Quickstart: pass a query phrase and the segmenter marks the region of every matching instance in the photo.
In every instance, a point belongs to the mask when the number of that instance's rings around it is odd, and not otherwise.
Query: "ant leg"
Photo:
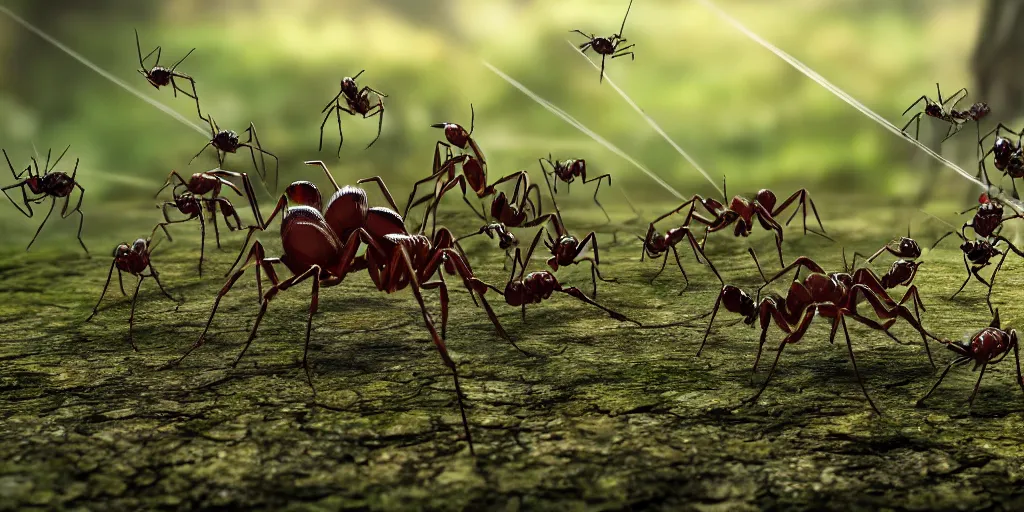
[[[986,299],[990,312],[994,314],[994,310],[991,301],[992,290],[994,286],[996,276],[1001,267],[1005,260],[1009,252],[1004,252],[999,262],[996,266],[989,280],[989,288]]]
[[[987,367],[988,363],[983,363],[979,375],[978,379],[971,395],[968,401],[968,412],[971,408],[973,406],[973,402],[979,390],[981,381]]]
[[[133,325],[137,299],[142,284],[145,278],[144,276],[140,276],[132,298],[129,320],[129,340],[133,351],[138,352],[137,346],[134,341],[133,332]]]
[[[919,103],[924,100],[927,106],[930,101],[926,95],[922,95],[904,111],[901,115],[902,116],[904,115],[912,109]],[[904,129],[905,132],[906,125]],[[909,127],[909,122],[908,125]]]
[[[1014,347],[1014,353],[1018,378],[1017,379],[1019,385],[1020,385],[1022,392],[1024,392],[1024,375],[1022,375],[1020,361],[1019,351],[1018,344],[1015,343],[1013,349]]]
[[[603,83],[603,77],[605,66],[606,56],[602,53],[599,80],[600,83]]]
[[[448,353],[444,339],[439,336],[424,303],[416,278],[416,273],[407,250],[404,246],[399,245],[397,255],[401,255],[409,280],[410,288],[420,307],[424,322],[432,337],[433,341],[441,356],[443,362],[452,372],[456,393],[464,428],[471,454],[475,455],[470,431],[462,398],[462,392],[459,384],[456,366]]]
[[[320,129],[320,136],[319,140],[318,151],[322,151],[324,131],[326,124],[330,117],[334,112],[333,104],[335,103],[342,93],[340,91],[328,104],[322,112],[327,112],[321,124]],[[340,124],[340,115],[339,118],[339,132],[341,131]],[[340,154],[340,148],[339,150],[339,156]]]
[[[206,205],[211,213],[211,218],[214,228],[216,244],[218,249],[222,249],[222,247],[219,238],[219,227],[217,219],[216,211],[210,205]],[[200,205],[200,210],[202,209],[203,205]]]
[[[31,208],[26,189],[27,184],[23,182],[7,186],[0,189],[13,205],[24,215],[30,219],[34,214]],[[27,210],[21,208],[21,207],[7,192],[8,189],[19,187],[22,193],[24,204]]]
[[[375,112],[373,113],[369,113],[363,117],[368,118],[375,116],[379,117],[378,124],[378,130],[377,134],[373,140],[366,146],[366,150],[373,145],[379,138],[381,134],[384,116],[384,108],[381,97],[378,97],[378,103],[376,107],[376,113],[372,108],[370,112]]]
[[[688,288],[689,283],[687,275],[682,264],[677,250],[675,246],[671,247],[677,265],[680,270],[685,282],[686,286],[679,292],[680,296],[686,288]],[[667,252],[664,260],[667,262]],[[665,264],[663,261],[662,269],[664,269]]]
[[[52,198],[52,205],[47,215],[37,229],[35,234],[26,249],[27,252],[29,250],[40,233],[43,227],[46,223],[48,219],[55,209],[56,203],[56,198]]]
[[[966,279],[958,290],[950,297],[950,301],[957,296],[966,286],[969,283],[972,276],[972,271],[970,266],[967,260],[966,255],[964,255],[964,261],[966,269],[968,273]]]
[[[109,272],[104,286],[100,296],[91,314],[85,320],[85,322],[88,322],[97,314],[99,306],[109,286],[113,273],[116,264],[116,260],[112,260]],[[120,270],[118,270],[119,274],[118,274],[120,279]]]
[[[920,398],[916,403],[916,407],[922,407],[926,399],[930,397],[932,393],[936,390],[947,374],[951,370],[954,365],[966,363],[970,361],[970,358],[966,357],[959,357],[949,363],[933,386],[924,397]]]
[[[708,324],[703,337],[702,342],[696,354],[698,358],[701,352],[706,344],[712,325],[720,306],[723,296],[725,292],[725,288],[723,287],[718,296],[712,310],[710,317],[711,317]]]
[[[80,244],[89,256],[89,252],[85,245],[81,235],[84,225],[84,214],[81,210],[81,206],[84,198],[85,189],[81,185],[76,182],[75,185],[80,191],[79,199],[75,207],[68,212],[67,209],[70,203],[70,195],[66,200],[62,213],[62,218],[66,218],[75,213],[78,213],[80,217],[79,226],[77,233],[77,238]]]
[[[265,181],[266,177],[266,168],[264,155],[272,157],[275,161],[274,187],[272,191],[276,192],[279,184],[279,160],[276,155],[263,149],[259,140],[254,125],[250,122],[249,126],[246,131],[250,133],[250,140],[255,142],[255,147],[248,141],[240,146],[249,148],[252,160],[254,166],[256,166],[255,156],[255,152],[259,152],[263,172],[261,176]]]
[[[161,292],[168,298],[172,300],[177,301],[163,286],[158,277],[158,273],[152,265],[151,261],[149,266],[152,276],[157,284]]]
[[[611,221],[610,217],[603,206],[600,203],[597,198],[601,183],[601,179],[607,178],[608,185],[611,186],[611,182],[612,178],[610,174],[606,174],[593,178],[589,180],[585,179],[583,181],[584,184],[594,181],[598,181],[593,197],[594,201],[602,211],[606,217],[607,221],[606,223],[610,223]]]
[[[186,96],[190,97],[195,101],[197,109],[197,113],[200,118],[203,118],[197,93],[194,79],[184,74],[174,74],[171,79],[171,83],[174,90],[182,92]],[[180,88],[174,80],[175,75],[190,82],[192,90],[191,94]]]
[[[311,277],[315,278],[314,283],[307,322],[305,350],[308,354],[309,336],[311,329],[312,319],[318,307],[318,297],[321,268],[317,265],[313,265],[308,269],[300,274],[288,278],[274,285],[265,295],[253,326],[251,333],[241,351],[232,363],[231,368],[236,367],[256,336],[260,323],[268,308],[270,301],[275,298],[278,292],[283,291]],[[306,365],[308,378],[308,365]],[[313,391],[315,396],[315,387]]]
[[[374,177],[364,178],[357,181],[357,184],[362,184],[368,182],[375,182],[379,187],[383,195],[388,203],[396,213],[399,209],[387,187],[380,176],[372,176]]]
[[[840,314],[838,320],[841,322],[849,353],[854,372],[865,396],[874,411],[881,416],[881,413],[869,395],[864,384],[862,376],[861,376],[857,367],[855,358],[845,319],[845,315]]]
[[[664,255],[662,264],[659,269],[657,273],[653,276],[649,282],[649,284],[653,285],[654,281],[657,279],[667,266],[668,256],[667,251]],[[687,279],[684,270],[683,274],[688,286],[688,279]]]
[[[439,274],[439,280],[421,283],[421,289],[432,289],[437,288],[439,291],[439,300],[441,307],[441,337],[446,338],[446,327],[449,314],[449,296],[447,286],[444,281],[443,272]]]
[[[748,399],[743,400],[744,403],[752,404],[757,402],[756,401],[766,388],[774,374],[783,351],[787,344],[798,341],[804,335],[814,316],[816,308],[809,308],[807,312],[796,329],[784,339],[783,339],[778,348],[777,355],[766,379],[757,393]]]
[[[923,114],[920,112],[915,114],[901,130],[904,135],[909,137],[909,135],[906,131],[910,124],[916,122],[915,129],[915,134],[914,138],[916,141],[919,137],[919,130],[920,120]]]
[[[748,247],[748,251],[752,258],[755,263],[756,268],[758,269],[759,273],[766,284],[769,282],[764,273],[760,265],[755,252],[752,247]]]
[[[602,310],[609,314],[610,317],[618,321],[635,323],[638,327],[643,325],[639,322],[629,318],[600,304],[585,296],[585,294],[576,287],[570,287],[560,290],[556,290],[569,295],[589,304]]]

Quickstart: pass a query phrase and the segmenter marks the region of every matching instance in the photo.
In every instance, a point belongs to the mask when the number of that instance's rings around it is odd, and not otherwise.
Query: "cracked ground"
[[[160,369],[196,341],[242,238],[226,235],[222,252],[209,240],[204,278],[195,276],[199,231],[193,223],[177,227],[174,242],[159,245],[152,260],[177,302],[167,299],[146,281],[135,316],[136,354],[127,343],[129,303],[113,286],[97,317],[85,324],[103,283],[114,244],[148,232],[153,211],[133,209],[86,217],[91,260],[60,240],[71,235],[68,227],[47,231],[30,254],[22,250],[36,224],[8,236],[0,272],[0,509],[44,508],[112,510],[222,508],[553,510],[665,509],[680,510],[742,510],[771,509],[1020,510],[1024,505],[1024,398],[1015,383],[1012,357],[989,369],[971,413],[965,405],[978,373],[956,367],[925,407],[914,407],[937,377],[914,331],[901,321],[894,330],[903,345],[856,324],[850,332],[860,371],[883,416],[872,413],[857,384],[842,337],[829,346],[827,322],[817,320],[802,342],[787,349],[771,384],[755,405],[743,405],[766,375],[767,364],[750,380],[758,333],[722,311],[701,356],[694,357],[706,323],[663,329],[637,329],[567,296],[529,307],[526,321],[492,292],[488,295],[506,329],[532,357],[524,355],[496,336],[486,316],[454,285],[447,342],[460,374],[477,455],[469,456],[451,380],[427,334],[410,293],[378,294],[366,276],[351,276],[339,287],[322,289],[310,347],[316,400],[300,367],[309,285],[299,285],[273,301],[255,341],[236,369],[231,367],[259,308],[250,274],[224,299],[207,343],[176,368]],[[598,226],[603,273],[618,283],[599,283],[598,301],[649,324],[672,322],[708,312],[720,287],[712,274],[681,250],[691,285],[671,266],[650,286],[658,262],[638,262],[644,224],[627,211],[614,212],[612,226]],[[956,242],[925,253],[917,282],[925,303],[924,325],[939,336],[958,339],[990,322],[984,287],[974,281],[953,301],[949,297],[965,276]],[[885,206],[855,211],[844,201],[817,200],[826,227],[839,243],[800,233],[797,220],[786,232],[786,259],[805,254],[834,269],[841,265],[840,246],[866,253],[905,231],[905,219]],[[754,245],[768,273],[779,270],[771,237],[758,229],[750,239],[711,236],[707,252],[728,281],[752,291],[760,282],[746,248]],[[1019,317],[1021,263],[1009,258],[993,293],[1005,325],[1013,326]],[[502,286],[501,252],[482,236],[465,247],[483,279]],[[442,221],[458,233],[478,227],[455,200]],[[564,283],[590,291],[588,269],[572,268],[557,274]],[[914,234],[926,248],[947,228],[917,222]],[[955,356],[935,343],[931,348],[940,369]],[[261,237],[277,255],[276,227]],[[569,229],[582,225],[583,216],[567,215]],[[435,291],[425,294],[437,319]],[[874,266],[881,273],[891,260],[887,256]],[[770,341],[764,363],[774,357]],[[782,339],[773,326],[769,340]]]

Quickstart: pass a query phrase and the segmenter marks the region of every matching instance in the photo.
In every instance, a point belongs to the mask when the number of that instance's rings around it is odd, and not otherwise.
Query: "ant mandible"
[[[590,39],[578,47],[581,52],[585,53],[587,49],[593,49],[597,54],[601,55],[601,62],[599,82],[603,82],[603,77],[605,65],[605,61],[608,56],[615,58],[627,55],[631,56],[631,60],[635,60],[635,54],[631,51],[626,51],[635,46],[633,43],[619,49],[619,45],[627,41],[622,35],[627,17],[632,4],[632,0],[630,0],[627,10],[622,22],[619,32],[608,37],[598,37],[593,34],[588,34],[576,29],[569,32],[574,32]]]
[[[99,307],[112,279],[113,272],[116,268],[118,272],[119,285],[122,295],[126,295],[123,285],[122,273],[128,273],[139,278],[132,298],[129,320],[129,340],[133,351],[138,351],[133,335],[134,316],[138,295],[145,278],[152,277],[163,294],[171,300],[175,300],[166,290],[159,280],[157,271],[153,268],[151,261],[151,254],[155,244],[151,243],[152,238],[144,239],[140,238],[130,245],[126,242],[119,244],[113,252],[113,259],[107,279],[98,301],[91,314],[85,321],[89,322],[98,313]],[[149,274],[144,273],[148,268]]]
[[[596,181],[597,183],[593,197],[594,202],[601,210],[605,216],[608,222],[611,222],[610,216],[598,200],[597,196],[600,188],[601,180],[606,179],[610,187],[613,178],[608,173],[588,179],[586,172],[586,163],[584,159],[570,159],[562,161],[553,160],[550,153],[547,159],[543,158],[539,159],[541,169],[543,173],[548,173],[544,165],[545,161],[551,168],[550,172],[556,179],[554,185],[554,192],[557,193],[557,185],[559,181],[564,182],[567,194],[569,186],[577,177],[581,178],[584,184]]]
[[[1018,384],[1024,392],[1024,377],[1021,372],[1018,335],[1014,328],[1007,330],[1001,327],[998,308],[990,325],[971,335],[969,341],[961,342],[945,341],[947,348],[958,354],[958,357],[949,363],[937,381],[925,396],[918,400],[916,405],[920,407],[924,405],[924,401],[934,392],[953,366],[975,362],[973,370],[981,367],[978,379],[968,402],[968,411],[973,406],[973,402],[979,390],[981,381],[988,365],[997,363],[1003,360],[1012,349],[1015,358]]]
[[[239,134],[232,130],[221,130],[213,118],[209,116],[202,119],[210,125],[212,137],[202,149],[190,160],[190,164],[209,147],[214,147],[217,152],[219,167],[223,167],[225,157],[227,153],[236,153],[242,147],[249,149],[253,164],[265,184],[267,177],[264,155],[267,155],[275,159],[274,185],[273,190],[277,191],[279,161],[276,155],[262,149],[254,125],[251,121],[244,133],[248,134],[248,138],[244,141],[240,141]],[[256,163],[256,152],[260,153],[261,166]]]
[[[909,136],[906,132],[911,123],[915,123],[915,140],[919,137],[920,118],[925,115],[938,119],[949,124],[949,129],[943,142],[959,132],[965,122],[972,120],[977,123],[992,111],[986,103],[980,102],[974,104],[966,110],[959,110],[955,108],[958,103],[967,97],[968,93],[966,88],[962,88],[943,101],[938,82],[936,85],[938,101],[934,101],[925,95],[920,97],[904,111],[902,115],[907,113],[922,101],[926,102],[924,110],[915,114],[900,131]],[[951,101],[954,101],[947,111],[945,105]]]
[[[339,134],[339,143],[338,154],[340,158],[343,141],[343,136],[340,113],[343,111],[351,115],[361,115],[365,119],[375,116],[379,116],[377,136],[365,147],[370,148],[379,139],[382,129],[384,110],[383,99],[387,95],[368,86],[359,89],[355,80],[366,70],[362,70],[353,77],[346,77],[341,80],[339,93],[333,98],[328,103],[321,112],[326,114],[320,128],[320,144],[318,150],[322,150],[324,128],[332,113],[336,115]],[[372,105],[369,96],[370,92],[377,96],[377,103]],[[347,107],[342,106],[339,100],[344,96]]]
[[[19,173],[16,172],[5,150],[2,150],[9,167],[16,180],[22,180],[17,183],[2,188],[3,193],[22,214],[29,218],[33,217],[32,203],[39,204],[47,198],[52,198],[51,208],[26,248],[28,251],[40,233],[56,206],[58,199],[66,199],[60,216],[64,219],[77,212],[80,217],[77,239],[88,256],[88,251],[81,236],[84,223],[84,215],[81,209],[85,189],[75,180],[80,159],[76,159],[73,171],[70,175],[61,171],[53,171],[50,166],[51,153],[48,149],[46,162],[41,173],[35,157],[31,158],[32,164]],[[6,191],[20,187],[24,209]],[[76,187],[80,192],[77,204],[69,211],[71,195]],[[59,163],[70,147],[68,146],[53,163],[53,168]],[[36,197],[29,197],[30,192]],[[21,179],[27,174],[27,178]]]
[[[185,56],[169,68],[160,66],[161,46],[157,47],[144,57],[142,55],[138,32],[136,29],[135,34],[140,67],[137,71],[144,76],[151,85],[158,90],[164,86],[171,85],[175,98],[178,91],[191,98],[196,102],[198,116],[203,119],[200,107],[194,79],[186,74],[176,71],[176,69],[195,49],[190,50]],[[191,94],[177,85],[175,78],[186,80],[191,83],[192,92]],[[147,68],[145,61],[156,52],[156,60],[152,68]]]

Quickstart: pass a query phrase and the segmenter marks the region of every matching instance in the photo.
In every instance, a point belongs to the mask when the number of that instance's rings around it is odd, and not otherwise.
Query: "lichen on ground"
[[[174,243],[162,242],[153,259],[178,304],[145,283],[136,315],[135,336],[141,351],[133,354],[127,342],[128,303],[115,288],[94,320],[84,324],[106,276],[113,234],[149,233],[140,209],[103,236],[88,238],[96,256],[87,259],[49,237],[30,253],[9,245],[0,262],[0,507],[135,509],[249,508],[570,510],[646,508],[705,510],[802,509],[1021,509],[1024,503],[1018,484],[1024,476],[1024,401],[1014,381],[1012,357],[988,370],[971,415],[965,407],[977,374],[957,367],[925,408],[913,406],[938,377],[913,330],[901,323],[894,330],[905,346],[858,325],[850,325],[858,366],[883,416],[872,414],[856,382],[841,335],[829,346],[827,323],[818,320],[801,343],[787,349],[770,387],[754,406],[740,403],[757,389],[750,379],[758,333],[721,312],[701,358],[694,355],[706,325],[653,330],[621,324],[578,301],[562,296],[529,308],[525,322],[496,296],[488,295],[507,331],[536,358],[524,355],[496,336],[486,316],[454,285],[447,342],[460,371],[478,456],[470,457],[463,435],[450,375],[441,363],[409,293],[380,294],[363,275],[322,291],[311,344],[316,402],[299,366],[309,286],[298,286],[275,299],[249,352],[234,370],[229,365],[244,341],[259,305],[250,275],[223,302],[208,343],[175,369],[160,369],[197,339],[241,237],[226,235],[224,252],[208,244],[207,274],[195,277],[198,237],[194,226],[177,228]],[[665,323],[708,312],[720,287],[710,272],[681,251],[691,282],[687,289],[674,266],[650,286],[658,262],[637,262],[643,225],[626,211],[614,214],[618,234],[600,236],[602,271],[618,283],[600,283],[598,301],[649,324]],[[982,286],[972,282],[956,300],[948,299],[965,274],[955,243],[927,253],[917,282],[927,307],[924,325],[942,337],[957,338],[990,323]],[[799,234],[798,220],[787,230],[786,256],[807,254],[834,268],[841,265],[840,245],[864,252],[903,232],[904,221],[885,208],[854,212],[840,201],[818,201],[827,227],[841,244]],[[708,242],[709,254],[729,281],[752,290],[760,281],[745,248],[753,243],[769,272],[779,269],[769,234],[739,241],[722,232]],[[995,297],[1005,324],[1014,325],[1022,265],[1010,258],[997,282]],[[501,253],[484,238],[465,245],[482,278],[502,286]],[[558,277],[589,292],[589,271],[574,267]],[[455,214],[441,219],[460,233],[475,229],[473,218]],[[929,245],[945,228],[933,224],[915,235]],[[953,355],[932,345],[940,369]]]

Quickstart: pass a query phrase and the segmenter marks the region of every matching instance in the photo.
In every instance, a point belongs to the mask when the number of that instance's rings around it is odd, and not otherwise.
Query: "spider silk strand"
[[[19,24],[80,62],[105,78],[175,119],[198,132],[205,138],[209,138],[209,131],[198,124],[189,120],[176,111],[139,91],[66,46],[51,36],[14,13],[4,6],[0,6],[0,12],[2,12]]]
[[[700,165],[685,151],[673,140],[669,137],[665,131],[648,115],[620,88],[614,83],[606,71],[604,77],[609,85],[642,117],[646,120],[648,124],[686,160],[691,165],[702,174],[705,178],[719,193],[724,195],[724,191],[720,187]],[[567,39],[567,42],[575,52],[582,56],[588,63],[596,69],[600,70],[600,66],[591,60],[574,44]]]
[[[483,59],[483,64],[493,72],[549,111],[590,137],[610,151],[616,154],[646,174],[654,181],[681,200],[686,200],[685,196],[651,171],[613,144],[591,130],[567,113],[538,95],[519,82],[507,75]]]

